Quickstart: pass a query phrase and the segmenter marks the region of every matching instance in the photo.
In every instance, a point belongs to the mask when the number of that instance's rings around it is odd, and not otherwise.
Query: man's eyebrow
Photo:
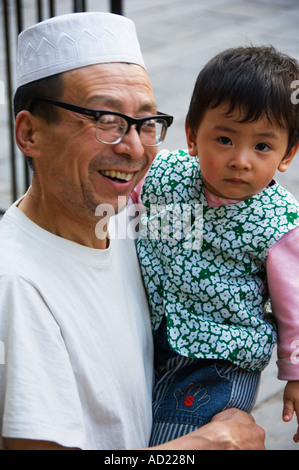
[[[149,102],[141,105],[139,109],[139,112],[149,112],[153,114],[156,114],[157,112],[157,107],[155,102]]]
[[[105,106],[116,109],[120,112],[124,111],[123,110],[123,105],[122,101],[117,98],[111,97],[104,95],[99,95],[89,99],[86,104],[86,106],[92,108],[97,109],[101,109],[101,107]],[[139,113],[145,112],[149,112],[155,114],[157,109],[155,102],[149,102],[145,102],[141,104],[138,110]]]

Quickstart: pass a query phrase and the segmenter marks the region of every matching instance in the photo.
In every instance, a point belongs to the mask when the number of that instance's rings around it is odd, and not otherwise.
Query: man
[[[8,210],[0,224],[0,339],[5,346],[5,364],[0,365],[0,404],[3,445],[8,449],[125,449],[147,447],[151,428],[151,398],[153,378],[152,345],[148,308],[139,271],[134,242],[130,237],[117,237],[113,231],[122,215],[112,218],[107,233],[108,217],[124,208],[133,189],[146,173],[156,154],[157,148],[171,122],[171,117],[158,115],[151,85],[145,70],[134,26],[129,19],[109,14],[85,13],[57,17],[29,28],[20,35],[18,59],[18,89],[15,96],[16,140],[20,149],[29,159],[34,168],[32,184],[27,193]],[[165,449],[236,448],[263,448],[263,431],[245,414],[231,410],[216,417],[214,422],[190,435],[161,447]]]

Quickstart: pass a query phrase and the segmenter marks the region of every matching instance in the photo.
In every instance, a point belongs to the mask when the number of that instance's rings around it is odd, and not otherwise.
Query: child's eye
[[[270,147],[265,143],[260,143],[256,145],[256,149],[259,151],[264,152],[270,149]]]
[[[218,140],[221,144],[226,145],[232,145],[232,142],[230,138],[223,136],[221,136]]]

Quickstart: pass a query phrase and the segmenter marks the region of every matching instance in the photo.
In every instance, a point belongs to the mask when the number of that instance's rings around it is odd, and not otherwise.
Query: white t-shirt
[[[5,354],[0,363],[0,415],[1,435],[8,437],[54,441],[64,446],[86,449],[127,449],[147,446],[151,429],[152,417],[151,404],[152,400],[153,362],[152,339],[148,306],[141,278],[133,240],[112,238],[108,250],[96,250],[72,242],[49,233],[32,222],[14,204],[0,222],[0,343]]]

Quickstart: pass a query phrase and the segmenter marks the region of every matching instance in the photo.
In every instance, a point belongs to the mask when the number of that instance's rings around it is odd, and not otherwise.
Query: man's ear
[[[195,136],[188,122],[186,122],[185,129],[186,137],[188,148],[189,155],[194,157],[198,155],[196,140],[196,134]]]
[[[283,159],[278,167],[278,170],[281,172],[285,172],[288,168],[290,164],[297,152],[299,148],[299,143],[295,144],[288,153]]]
[[[28,111],[24,110],[19,112],[16,118],[15,127],[15,136],[16,142],[19,148],[23,154],[33,158],[39,156],[39,151],[36,140],[37,134],[37,119]]]

